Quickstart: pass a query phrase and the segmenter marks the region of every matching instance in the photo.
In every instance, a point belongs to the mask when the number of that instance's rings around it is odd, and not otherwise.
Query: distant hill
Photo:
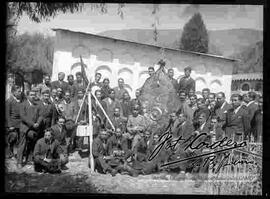
[[[248,29],[231,29],[229,30],[223,30],[209,31],[209,36],[210,40],[209,45],[209,54],[215,54],[222,55],[226,57],[232,57],[236,54],[240,53],[245,48],[258,42],[263,40],[263,32],[258,30]],[[115,30],[107,31],[99,33],[99,35],[111,37],[118,39],[128,40],[140,43],[152,44],[157,45],[164,47],[173,48],[178,49],[181,36],[183,30],[172,29],[158,30],[158,39],[156,43],[154,40],[153,33],[153,29],[128,29],[126,30]]]

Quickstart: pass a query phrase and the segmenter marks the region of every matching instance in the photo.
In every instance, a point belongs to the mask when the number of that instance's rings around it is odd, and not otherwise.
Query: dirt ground
[[[29,192],[36,193],[40,192],[47,193],[105,193],[132,194],[209,194],[209,187],[206,181],[201,187],[197,188],[194,187],[194,182],[191,178],[179,179],[177,175],[169,175],[165,173],[148,175],[140,175],[137,177],[132,177],[128,175],[124,175],[118,174],[113,177],[109,174],[91,173],[88,167],[88,158],[81,158],[76,152],[73,155],[69,157],[69,163],[67,164],[68,170],[64,171],[60,174],[41,174],[34,172],[32,165],[23,167],[24,169],[18,170],[16,166],[16,160],[12,159],[6,160],[6,167],[5,186],[6,192]]]

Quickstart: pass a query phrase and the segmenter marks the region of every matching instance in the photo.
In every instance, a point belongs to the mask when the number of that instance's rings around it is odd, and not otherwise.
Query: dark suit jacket
[[[178,91],[184,90],[186,93],[187,95],[191,89],[194,90],[195,90],[195,82],[193,78],[192,80],[191,76],[187,81],[186,77],[182,77],[180,80],[179,84],[179,88]]]
[[[132,107],[132,104],[130,100],[128,101],[124,101],[126,102],[122,101],[120,103],[123,113],[123,116],[127,118],[128,116],[132,114],[131,112],[132,108],[131,110]]]
[[[251,121],[252,119],[253,118],[255,113],[258,109],[258,105],[256,104],[254,103],[256,102],[253,102],[247,106],[248,114],[250,118]]]
[[[88,122],[88,103],[86,98],[82,106],[82,107],[78,120],[78,122],[84,120],[87,122]],[[75,100],[74,98],[75,113],[76,117],[75,115],[75,121],[76,119],[80,109],[80,106],[78,102],[78,101],[77,97]]]
[[[217,109],[216,110],[216,115],[219,119],[221,124],[223,125],[225,121],[226,117],[226,113],[230,108],[231,110],[232,106],[226,102],[225,103],[225,104],[222,108],[221,110],[221,107]]]
[[[37,129],[32,129],[33,125],[38,122],[38,118],[40,123],[41,121],[39,118],[39,112],[38,105],[30,105],[28,101],[29,100],[25,100],[24,102],[20,104],[20,116],[21,120],[20,127],[20,132],[23,134],[25,134],[29,129],[37,131]]]
[[[120,102],[116,99],[110,103],[109,102],[109,98],[107,98],[103,100],[106,104],[107,110],[106,108],[106,112],[110,119],[113,117],[114,109],[115,107],[119,107],[120,109],[120,114],[123,115],[123,114]]]
[[[59,154],[61,154],[61,150],[59,146],[59,142],[57,140],[53,140],[51,143],[47,143],[45,142],[45,138],[42,138],[38,140],[35,146],[33,154],[34,158],[34,160],[38,161],[42,160],[47,156],[45,155],[49,155],[49,152],[48,152],[50,149],[50,155],[51,157],[46,157],[48,158],[55,158],[53,159],[59,158]]]
[[[190,121],[186,121],[185,123],[179,126],[179,129],[177,133],[177,137],[181,136],[185,139],[186,139],[190,136],[191,136],[194,131],[194,129],[193,125]]]
[[[93,142],[92,153],[94,158],[96,158],[106,156],[108,155],[108,147],[104,148],[103,145],[103,143],[99,137],[98,137],[96,138],[95,138]],[[107,144],[108,146],[108,141]]]
[[[20,121],[21,123],[20,116],[20,105],[21,103],[16,101],[13,96],[10,96],[6,101],[6,122],[7,127],[12,127],[19,128],[20,126]]]
[[[65,145],[67,144],[65,139],[66,137],[66,130],[64,126],[60,132],[60,128],[58,124],[56,124],[51,127],[51,128],[53,131],[54,139],[58,141],[60,144],[61,145]]]
[[[61,88],[64,93],[67,91],[69,86],[67,82],[63,81],[61,84],[57,79],[57,81],[53,81],[51,84],[52,89],[56,88],[54,89]]]
[[[41,102],[40,101],[38,105],[39,113],[39,120],[38,122],[42,124],[42,126],[43,130],[52,126],[53,125],[53,121],[55,121],[54,106],[53,104],[44,105],[42,101]]]
[[[202,112],[206,113],[206,117],[208,121],[210,114],[210,110],[206,107],[202,108],[198,108],[198,109],[194,111],[193,120],[194,127],[196,130],[199,126],[198,121],[198,119],[201,113],[204,113]]]
[[[252,133],[254,137],[256,142],[260,142],[263,140],[259,140],[259,137],[262,136],[263,130],[263,115],[261,111],[262,110],[257,110],[254,114],[254,115],[251,121],[251,133]]]
[[[248,110],[242,106],[236,114],[234,114],[234,110],[230,108],[226,114],[226,120],[224,125],[226,136],[228,136],[230,137],[236,134],[238,135],[249,136],[250,130],[250,119],[248,115]]]

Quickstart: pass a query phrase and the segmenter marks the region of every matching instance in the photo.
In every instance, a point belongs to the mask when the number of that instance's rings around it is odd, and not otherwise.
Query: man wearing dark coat
[[[119,78],[118,81],[118,86],[112,89],[115,91],[115,98],[119,100],[120,102],[123,98],[123,95],[126,91],[128,94],[128,92],[124,87],[124,80],[123,78]]]
[[[97,116],[99,116],[101,120],[101,125],[105,125],[106,124],[106,120],[107,120],[105,115],[100,106],[99,105],[100,104],[106,113],[107,108],[107,104],[102,100],[101,99],[101,90],[96,90],[95,93],[96,99],[97,97],[98,102],[94,99],[92,101],[92,106],[93,108],[96,112]],[[99,102],[99,104],[97,103]]]
[[[107,98],[108,96],[109,98],[109,93],[111,89],[110,85],[108,84],[110,84],[110,80],[108,78],[104,78],[103,81],[103,83],[101,89],[101,94],[102,94],[101,98],[102,100]]]
[[[250,120],[253,118],[255,113],[258,109],[258,104],[254,101],[256,100],[256,96],[257,96],[255,92],[248,92],[248,99],[249,101],[246,106],[248,111],[248,114],[250,118]]]
[[[206,112],[207,121],[210,115],[210,112],[206,105],[205,104],[205,100],[203,98],[199,98],[197,101],[197,107],[198,107],[195,111],[193,116],[193,120],[194,128],[197,129],[199,125],[199,118],[200,114],[204,112],[205,114]]]
[[[180,79],[179,83],[179,87],[178,92],[183,90],[184,92],[185,90],[186,94],[187,96],[188,94],[191,89],[194,90],[195,90],[195,83],[194,78],[193,80],[190,76],[191,72],[191,68],[190,67],[186,67],[184,70],[185,74],[185,76]]]
[[[250,134],[250,119],[248,114],[248,110],[243,106],[242,105],[242,96],[238,94],[234,94],[231,96],[232,104],[233,108],[228,110],[226,114],[226,119],[225,123],[223,127],[225,130],[225,135],[229,138],[233,139],[235,141],[240,142],[244,140],[249,139],[248,138]]]
[[[39,128],[42,120],[39,120],[40,116],[38,110],[39,112],[38,106],[35,101],[36,93],[35,91],[31,90],[28,95],[27,100],[23,102],[20,106],[20,116],[21,120],[20,127],[20,141],[17,154],[18,158],[17,165],[18,163],[18,168],[22,168],[23,159],[23,155],[25,151],[27,161],[28,157],[31,161],[31,155],[33,151],[36,141],[38,137]]]
[[[134,106],[139,105],[140,109],[139,107],[140,111],[139,109],[139,114],[143,115],[142,106],[141,100],[139,98],[141,94],[141,93],[140,89],[136,89],[135,94],[135,98],[131,100],[131,110],[132,110]]]
[[[8,128],[7,133],[8,133],[7,138],[7,142],[8,146],[7,150],[8,154],[9,157],[13,157],[14,153],[14,147],[18,147],[17,146],[19,135],[20,122],[21,122],[20,118],[20,114],[21,94],[21,90],[19,86],[12,85],[14,86],[11,87],[11,96],[7,99],[5,104],[6,106],[6,127]]]
[[[121,116],[120,113],[120,109],[119,107],[115,107],[114,110],[114,114],[112,118],[111,119],[112,124],[113,124],[115,129],[118,128],[122,129],[120,130],[124,132],[126,131],[126,129],[127,119]],[[105,128],[106,127],[108,129],[112,129],[112,128],[109,122],[107,120]]]
[[[199,134],[205,133],[206,135],[199,138],[194,142],[193,146],[197,146],[199,143],[204,142],[210,144],[211,144],[212,137],[210,133],[210,124],[207,120],[207,116],[206,113],[202,112],[199,116],[198,121],[199,121],[199,125],[195,132],[194,132],[196,136],[201,135]],[[202,157],[195,159],[195,160],[192,172],[196,177],[195,183],[195,187],[199,187],[202,185],[203,181],[207,179],[209,163],[208,165],[204,165],[204,158]],[[195,149],[193,153],[194,153],[193,156],[201,155],[201,154],[209,152],[208,149],[201,148],[199,149]],[[196,166],[195,162],[198,163],[200,163],[200,166]]]
[[[263,99],[261,96],[258,101],[258,110],[255,112],[253,117],[251,121],[251,133],[254,138],[254,141],[257,142],[262,142],[263,125]]]
[[[114,109],[115,107],[119,107],[120,109],[120,114],[122,117],[123,113],[121,107],[120,101],[115,98],[115,92],[112,88],[109,93],[109,97],[108,97],[103,100],[106,104],[106,112],[109,118],[112,119],[114,113]]]
[[[76,92],[76,86],[74,84],[74,76],[71,74],[67,76],[68,84],[68,89],[70,93],[72,99],[73,97],[74,99]]]
[[[87,87],[86,82],[87,81],[84,81],[82,72],[78,72],[74,75],[76,76],[76,80],[74,81],[75,91],[75,96],[76,96],[79,90],[86,90]]]
[[[39,138],[43,137],[43,134],[44,130],[52,126],[55,122],[56,112],[55,107],[50,101],[50,91],[47,89],[43,89],[42,92],[42,96],[41,100],[38,105],[39,113],[40,115],[39,120],[41,120],[40,123],[41,124],[39,128],[40,132],[39,134]]]
[[[44,134],[44,138],[39,139],[36,144],[34,150],[34,168],[36,172],[60,173],[62,171],[61,170],[68,161],[66,157],[62,154],[62,150],[59,143],[56,139],[53,138],[53,133],[51,129],[46,129]]]
[[[108,162],[111,158],[111,156],[109,156],[108,147],[108,132],[107,134],[106,130],[102,129],[99,133],[98,137],[95,138],[93,142],[92,152],[94,159],[95,169],[100,173],[111,173],[113,177],[114,176],[115,176],[117,172],[117,170],[112,168]]]
[[[124,92],[123,94],[123,98],[120,103],[121,105],[121,106],[123,113],[123,117],[128,118],[129,115],[131,115],[132,105],[130,100],[130,96],[129,96],[128,92]]]
[[[218,92],[216,96],[217,100],[217,108],[215,112],[216,112],[216,115],[218,119],[220,126],[223,126],[224,125],[227,111],[233,107],[225,101],[225,94],[222,92]]]
[[[70,145],[70,137],[67,137],[67,132],[65,127],[65,123],[66,121],[64,117],[59,117],[58,120],[57,124],[53,125],[51,128],[51,129],[53,133],[54,139],[58,141],[60,145],[61,149],[61,153],[63,154],[65,158],[68,158],[68,152],[69,154],[68,147],[69,143]]]
[[[67,82],[64,81],[65,75],[65,73],[61,72],[59,72],[58,75],[58,80],[52,82],[51,85],[52,89],[55,88],[55,89],[60,88],[61,88],[64,93],[66,92],[67,89],[68,91],[68,87],[69,87]]]

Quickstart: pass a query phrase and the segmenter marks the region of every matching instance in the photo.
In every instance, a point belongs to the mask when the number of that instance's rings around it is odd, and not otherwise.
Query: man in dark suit
[[[179,87],[178,91],[181,91],[182,90],[186,92],[186,95],[188,95],[188,94],[191,89],[195,90],[195,83],[194,78],[193,80],[190,76],[191,72],[191,68],[190,67],[186,67],[184,70],[185,74],[185,76],[181,78],[179,83]]]
[[[109,93],[111,89],[110,84],[110,80],[108,78],[104,78],[103,81],[103,83],[101,89],[101,94],[102,94],[101,98],[102,100],[107,98],[108,96],[109,98]]]
[[[115,107],[114,109],[114,113],[112,118],[111,119],[112,124],[113,124],[115,129],[118,128],[122,129],[120,130],[124,132],[126,131],[127,118],[122,117],[120,114],[120,109],[119,107]],[[112,128],[109,122],[107,120],[106,124],[106,128],[108,129],[112,129]]]
[[[11,88],[11,95],[6,101],[6,125],[8,129],[7,132],[8,133],[7,137],[7,141],[8,147],[7,149],[8,155],[10,158],[14,156],[14,147],[17,148],[18,139],[19,135],[20,121],[20,114],[21,94],[21,88],[18,86],[13,85]]]
[[[95,79],[93,83],[91,83],[91,87],[97,86],[98,88],[99,86],[99,90],[102,86],[102,82],[100,82],[101,77],[102,77],[101,73],[97,72],[95,75]]]
[[[198,120],[199,124],[199,125],[195,132],[194,131],[195,135],[200,135],[198,134],[206,133],[206,135],[201,137],[194,142],[193,146],[197,146],[199,143],[203,142],[211,144],[211,141],[212,137],[210,133],[210,124],[207,120],[207,116],[205,112],[202,112],[199,116]],[[195,181],[195,187],[200,187],[204,181],[205,180],[207,179],[208,173],[208,169],[209,165],[204,165],[204,159],[202,158],[197,158],[199,159],[195,159],[195,161],[200,163],[200,166],[194,166],[192,171],[194,174],[196,180]],[[201,149],[196,149],[194,152],[194,156],[201,155],[201,154],[209,152],[209,150],[208,149],[200,148]]]
[[[43,137],[44,130],[52,126],[55,122],[56,112],[55,107],[50,101],[50,90],[46,89],[43,89],[42,92],[42,96],[41,100],[38,105],[39,113],[38,123],[40,123],[41,124],[39,128],[40,132],[39,134],[39,138]]]
[[[38,123],[39,114],[38,110],[39,112],[38,106],[35,101],[36,93],[35,91],[31,90],[27,96],[27,100],[23,102],[20,106],[20,116],[21,120],[20,127],[20,141],[18,149],[18,159],[17,163],[19,168],[23,167],[22,166],[23,160],[23,155],[25,151],[27,161],[28,157],[31,162],[31,155],[33,151],[38,135],[41,120],[40,119]]]
[[[250,120],[254,117],[254,113],[258,110],[258,105],[255,101],[257,96],[255,92],[248,92],[248,101],[249,101],[246,106],[247,106],[248,114],[250,118]]]
[[[187,115],[182,113],[180,113],[178,117],[178,127],[174,134],[171,135],[173,135],[173,139],[176,140],[181,137],[186,140],[190,138],[189,137],[193,135],[194,129],[193,124],[188,120],[187,119]],[[169,158],[169,161],[174,161],[178,159],[179,158],[186,158],[190,157],[190,151],[183,149],[187,146],[188,142],[185,143],[181,142],[180,144],[176,146],[176,150],[172,151],[172,153]],[[176,169],[180,169],[182,172],[186,172],[186,167],[187,169],[190,165],[190,161],[186,161],[179,164],[171,166],[170,168],[175,171]]]
[[[58,141],[53,138],[53,133],[51,129],[46,129],[44,133],[44,137],[38,140],[35,146],[34,151],[34,170],[37,172],[61,173],[61,167],[63,168],[66,163],[69,161],[63,156],[61,148]]]
[[[59,72],[58,75],[58,80],[52,82],[51,84],[52,90],[53,88],[58,89],[56,88],[61,88],[63,92],[67,92],[66,91],[68,88],[69,87],[67,82],[64,81],[65,75],[65,73],[61,72]]]
[[[59,117],[57,123],[51,127],[53,134],[54,139],[58,141],[61,149],[61,154],[63,154],[63,155],[67,162],[68,162],[68,156],[69,152],[68,150],[68,146],[70,143],[70,137],[67,137],[67,131],[65,125],[66,120],[65,119],[64,117]]]
[[[76,80],[74,81],[75,91],[76,89],[75,95],[77,94],[78,90],[86,90],[87,84],[86,86],[86,81],[84,81],[82,72],[76,72],[75,77],[76,75]]]
[[[233,108],[228,110],[226,114],[226,118],[225,123],[223,127],[225,130],[225,135],[229,138],[233,139],[235,141],[240,142],[248,139],[250,132],[250,119],[248,114],[248,110],[242,105],[242,96],[239,94],[234,94],[231,96],[232,106]]]
[[[115,91],[115,98],[119,100],[120,102],[123,98],[123,94],[127,92],[128,94],[128,92],[124,87],[124,80],[123,78],[119,78],[118,81],[118,86],[112,89]]]
[[[224,92],[218,92],[216,98],[217,96],[217,104],[216,115],[218,119],[220,127],[224,125],[227,111],[233,107],[225,101],[225,96]]]
[[[131,115],[132,105],[130,100],[130,96],[129,96],[128,92],[124,92],[123,94],[123,98],[120,103],[121,105],[121,106],[123,113],[123,117],[128,118],[129,115]]]
[[[123,115],[122,109],[121,108],[120,101],[115,98],[115,92],[112,88],[109,92],[109,97],[108,97],[103,100],[106,104],[107,110],[106,108],[106,112],[110,119],[114,118],[113,117],[114,109],[116,107],[120,107],[120,115]]]
[[[98,102],[95,102],[97,101],[93,99],[92,101],[92,105],[93,109],[97,110],[96,111],[96,113],[101,119],[101,125],[105,125],[106,124],[106,120],[107,120],[105,115],[100,106],[99,107],[99,104],[100,104],[106,113],[107,107],[106,103],[102,100],[101,99],[102,93],[101,95],[101,90],[96,90],[95,93],[95,95],[97,99],[99,102],[99,103],[98,105]]]
[[[117,170],[112,168],[108,162],[111,158],[111,156],[109,156],[108,147],[108,134],[105,129],[101,129],[99,133],[99,136],[94,139],[93,144],[92,151],[94,159],[95,169],[100,173],[111,173],[112,176],[115,176],[117,172]]]
[[[140,111],[139,109],[139,114],[143,115],[141,114],[143,114],[142,109],[142,104],[140,99],[139,98],[141,94],[141,90],[140,89],[136,89],[135,94],[135,98],[131,100],[131,108],[132,110],[134,106],[139,105],[140,109],[139,107]]]
[[[178,86],[179,86],[177,81],[174,77],[173,79],[174,74],[174,70],[171,68],[169,69],[168,70],[168,76],[170,79],[170,80],[174,87],[177,92],[178,90]]]
[[[263,125],[263,97],[260,97],[258,101],[258,110],[255,112],[253,117],[251,121],[251,133],[254,138],[254,141],[257,142],[262,142]]]
[[[76,93],[76,86],[74,84],[74,76],[71,74],[67,76],[68,84],[68,89],[71,95],[71,98],[74,98]]]
[[[209,99],[210,89],[209,88],[205,88],[203,89],[202,90],[202,95],[205,102],[205,105],[208,106],[210,102],[209,103]]]
[[[199,118],[200,114],[204,112],[205,114],[206,112],[207,121],[210,115],[210,112],[206,105],[205,104],[205,100],[203,98],[199,98],[198,100],[197,98],[197,107],[198,107],[195,111],[193,117],[193,124],[195,129],[197,129],[199,125]]]

